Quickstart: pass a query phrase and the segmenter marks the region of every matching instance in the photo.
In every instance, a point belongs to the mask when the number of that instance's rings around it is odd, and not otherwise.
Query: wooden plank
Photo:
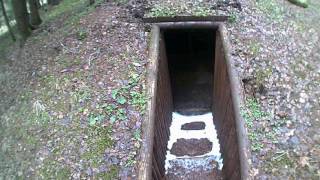
[[[153,23],[170,22],[200,22],[205,21],[220,22],[227,21],[229,17],[230,16],[175,16],[173,17],[151,17],[143,18],[143,22],[146,23]]]

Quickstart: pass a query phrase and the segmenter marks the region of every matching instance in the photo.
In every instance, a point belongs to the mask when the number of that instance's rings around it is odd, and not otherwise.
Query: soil
[[[194,138],[190,139],[178,139],[173,145],[170,151],[171,153],[172,154],[178,156],[196,156],[203,155],[211,151],[212,147],[212,142],[205,138],[197,139],[192,139]]]
[[[187,123],[182,125],[181,128],[183,130],[200,130],[205,129],[205,123],[203,122],[193,122],[191,123]]]

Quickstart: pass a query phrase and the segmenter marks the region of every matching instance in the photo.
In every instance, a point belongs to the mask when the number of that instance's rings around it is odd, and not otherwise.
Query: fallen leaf
[[[132,64],[137,67],[140,67],[141,65],[141,64],[134,62]]]
[[[122,105],[126,103],[126,99],[122,96],[120,96],[117,100],[118,103]]]
[[[299,160],[299,164],[303,167],[307,166],[305,165],[309,166],[309,157],[303,156],[305,157],[300,157]]]

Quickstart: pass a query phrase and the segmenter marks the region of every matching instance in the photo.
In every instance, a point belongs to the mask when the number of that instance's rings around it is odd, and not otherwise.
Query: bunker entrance
[[[171,122],[169,129],[170,136],[168,140],[165,164],[165,175],[167,179],[222,179],[221,174],[222,163],[218,164],[221,160],[220,147],[218,141],[211,110],[212,104],[212,100],[214,63],[215,31],[212,29],[175,29],[171,30],[163,31],[163,35],[167,57],[173,102],[173,110]],[[196,123],[203,123],[203,129],[196,129]],[[181,127],[189,125],[189,129],[184,129]]]
[[[142,159],[144,163],[141,167],[141,172],[148,176],[148,162],[152,163],[150,172],[151,179],[203,179],[241,179],[246,176],[246,164],[241,163],[241,152],[238,135],[244,130],[237,124],[239,111],[234,99],[233,88],[227,59],[223,42],[223,35],[219,25],[214,24],[207,26],[161,26],[157,31],[153,30],[154,36],[153,43],[158,43],[158,48],[153,49],[157,61],[154,65],[156,70],[156,84],[153,98],[150,102],[155,104],[151,107],[150,116],[153,129],[148,132],[152,135],[152,153],[149,160]],[[146,140],[150,136],[146,133]],[[148,146],[144,152],[148,152]]]
[[[208,29],[175,29],[162,32],[165,41],[166,51],[168,60],[168,64],[170,76],[173,100],[173,105],[174,111],[188,115],[197,114],[201,114],[205,112],[211,112],[211,107],[213,83],[213,73],[215,37],[215,31]]]

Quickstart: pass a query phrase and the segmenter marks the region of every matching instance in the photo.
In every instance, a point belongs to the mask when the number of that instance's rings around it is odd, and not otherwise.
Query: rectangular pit
[[[151,42],[150,55],[152,61],[149,67],[149,76],[150,94],[152,98],[148,105],[148,119],[144,125],[143,144],[141,155],[141,163],[139,169],[139,179],[167,179],[165,175],[165,161],[168,141],[170,135],[169,128],[172,121],[172,112],[178,112],[182,114],[189,115],[202,114],[206,112],[212,112],[213,116],[213,120],[217,130],[223,161],[223,166],[222,173],[223,179],[246,179],[247,173],[246,137],[242,120],[239,114],[238,99],[233,77],[225,47],[222,30],[223,26],[218,23],[190,23],[177,23],[163,24],[159,26],[154,26],[152,34],[153,38]]]

